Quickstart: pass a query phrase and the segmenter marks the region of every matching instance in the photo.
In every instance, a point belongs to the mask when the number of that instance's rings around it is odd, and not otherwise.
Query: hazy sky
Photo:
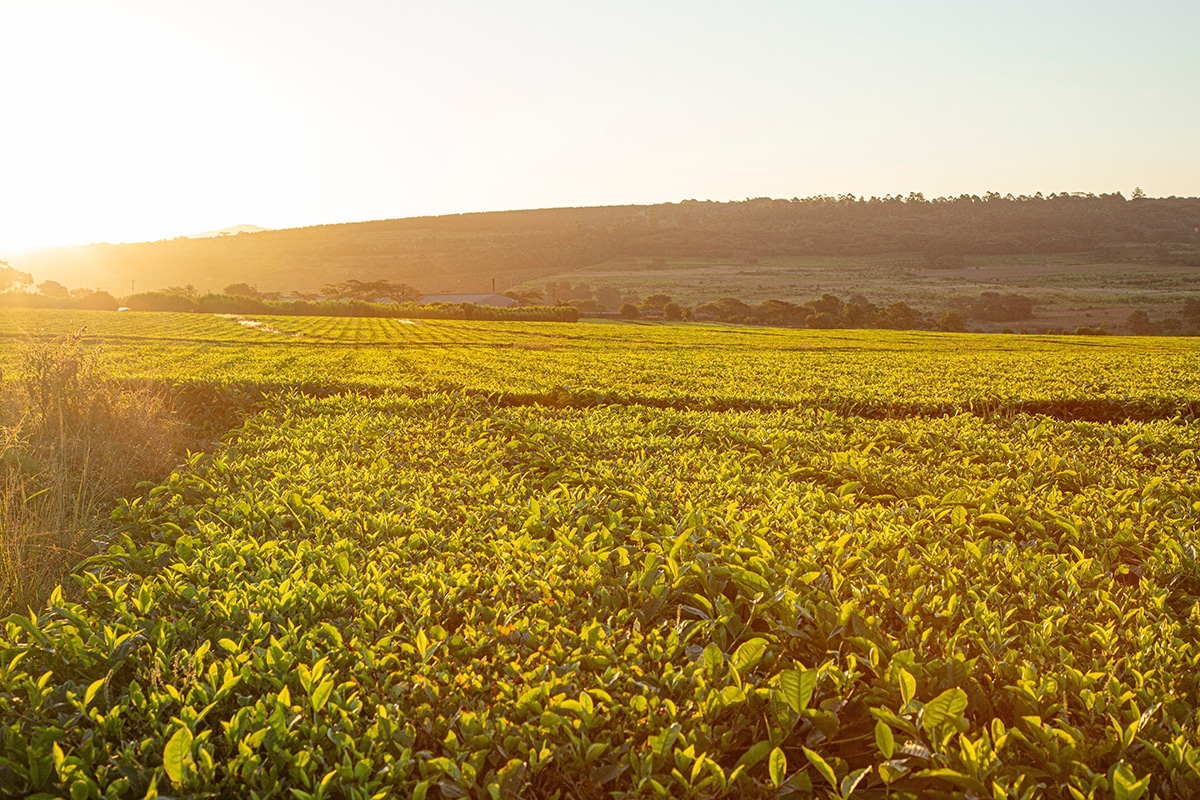
[[[274,227],[495,209],[838,194],[1129,191],[1139,185],[1153,196],[1200,194],[1200,2],[853,2],[352,2],[181,2],[0,0],[0,245],[158,239],[243,223]]]

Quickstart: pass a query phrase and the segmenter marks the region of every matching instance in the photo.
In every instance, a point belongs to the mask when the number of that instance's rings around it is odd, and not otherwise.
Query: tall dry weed
[[[86,348],[83,330],[71,336],[29,342],[21,355],[16,375],[0,378],[0,611],[20,610],[41,604],[74,563],[93,552],[93,542],[114,499],[132,490],[141,481],[165,474],[185,449],[185,430],[174,415],[164,388],[120,382],[107,373],[100,351]]]

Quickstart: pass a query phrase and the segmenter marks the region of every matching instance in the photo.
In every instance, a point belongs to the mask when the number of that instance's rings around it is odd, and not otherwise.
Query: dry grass
[[[165,389],[124,384],[105,375],[100,353],[85,348],[82,333],[50,341],[32,341],[24,347],[17,375],[0,379],[0,612],[39,607],[74,564],[94,551],[93,539],[116,498],[131,491],[139,482],[166,474],[187,449],[187,429],[173,412]]]

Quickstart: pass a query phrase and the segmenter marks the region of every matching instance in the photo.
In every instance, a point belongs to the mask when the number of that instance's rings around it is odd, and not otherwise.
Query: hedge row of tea
[[[172,292],[155,292],[135,294],[118,299],[107,292],[97,291],[81,297],[51,297],[41,294],[11,292],[0,295],[0,307],[7,310],[26,309],[48,310],[161,312],[178,313],[309,316],[326,317],[411,318],[444,320],[527,321],[577,322],[581,316],[577,308],[569,306],[523,306],[503,307],[479,305],[470,302],[421,305],[414,303],[384,303],[359,300],[269,300],[246,296],[211,293],[196,296]]]
[[[1025,416],[871,420],[820,410],[714,412],[615,405],[582,409],[498,404],[482,396],[279,397],[215,455],[201,457],[116,514],[109,549],[84,564],[46,612],[8,619],[0,649],[0,784],[13,793],[80,798],[207,794],[233,797],[911,797],[1185,797],[1200,794],[1200,612],[1198,423],[1179,421],[1094,423]]]
[[[887,331],[808,331],[710,326],[627,325],[585,322],[573,324],[282,317],[254,317],[177,314],[28,312],[0,317],[0,344],[28,334],[49,335],[87,328],[89,340],[103,347],[118,373],[129,377],[177,382],[216,381],[279,388],[320,384],[371,391],[398,388],[417,393],[432,389],[465,390],[512,402],[575,405],[630,403],[715,410],[815,407],[864,416],[936,415],[966,411],[984,415],[1039,413],[1066,419],[1114,420],[1195,417],[1200,411],[1200,339],[1043,337],[900,333]],[[0,346],[0,368],[9,369],[4,349]]]

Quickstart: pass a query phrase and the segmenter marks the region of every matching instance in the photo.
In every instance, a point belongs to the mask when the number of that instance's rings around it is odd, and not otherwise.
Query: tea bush
[[[230,426],[221,398],[255,413],[210,455],[194,455],[166,480],[119,504],[102,543],[43,608],[8,617],[0,641],[0,785],[13,795],[93,797],[197,796],[290,797],[1193,797],[1200,791],[1200,564],[1200,427],[1192,342],[737,330],[725,328],[216,317],[158,314],[113,317],[99,333],[122,377],[173,382],[197,419]],[[21,321],[0,318],[0,338]]]
[[[498,408],[484,399],[342,396],[280,399],[213,456],[200,458],[118,514],[109,548],[83,565],[46,614],[9,618],[2,653],[3,782],[20,790],[135,797],[150,791],[271,796],[293,788],[309,796],[747,796],[810,795],[975,796],[1191,794],[1200,789],[1196,720],[1200,573],[1194,553],[1200,493],[1194,478],[1200,427],[1176,422],[1097,424],[1030,417],[988,422],[975,416],[873,422],[826,412],[697,412],[618,406],[592,409]]]

